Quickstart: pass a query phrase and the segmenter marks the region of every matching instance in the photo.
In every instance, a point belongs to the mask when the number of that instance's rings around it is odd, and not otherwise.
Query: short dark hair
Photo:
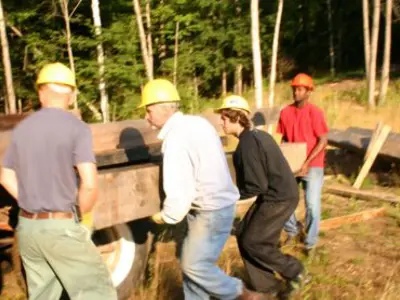
[[[244,111],[239,110],[227,109],[223,109],[221,112],[221,116],[228,118],[230,121],[230,122],[234,123],[239,122],[239,123],[242,127],[246,129],[250,129],[252,125],[251,122],[251,121],[248,116]]]

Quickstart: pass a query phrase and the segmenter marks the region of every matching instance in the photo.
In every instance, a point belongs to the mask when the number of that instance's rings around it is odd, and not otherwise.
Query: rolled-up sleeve
[[[166,223],[173,224],[180,223],[189,211],[192,203],[195,197],[195,170],[190,156],[190,152],[181,139],[176,137],[171,137],[166,141],[165,141],[163,153],[163,186],[166,197],[161,214],[163,219]]]

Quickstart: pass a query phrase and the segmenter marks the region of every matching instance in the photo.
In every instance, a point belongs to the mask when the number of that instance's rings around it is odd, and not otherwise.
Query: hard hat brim
[[[305,84],[299,84],[293,83],[295,84],[291,84],[291,87],[303,87],[307,88],[311,90],[314,90],[314,86],[310,86]]]
[[[249,114],[251,113],[251,111],[246,109],[240,108],[225,107],[222,107],[214,109],[214,112],[217,113],[221,113],[222,110],[228,110],[228,109],[230,110],[241,111],[245,112]]]
[[[143,108],[149,106],[155,105],[157,104],[174,103],[178,103],[181,101],[179,100],[172,100],[170,101],[161,101],[150,103],[141,103],[138,107],[137,105],[137,109]]]

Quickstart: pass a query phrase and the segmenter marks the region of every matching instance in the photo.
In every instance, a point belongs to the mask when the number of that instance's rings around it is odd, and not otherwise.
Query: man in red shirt
[[[314,249],[318,239],[321,210],[321,194],[323,183],[325,150],[327,143],[327,136],[328,130],[323,111],[315,105],[309,103],[309,99],[314,87],[312,78],[304,73],[300,73],[293,79],[291,84],[293,92],[294,103],[284,108],[281,112],[277,131],[282,134],[282,140],[285,142],[301,142],[307,144],[307,158],[299,172],[296,175],[298,182],[301,182],[305,193],[306,214],[305,227],[306,235],[304,243],[306,255]],[[285,230],[288,234],[288,238],[287,243],[293,241],[299,233],[298,223],[294,213],[285,225]]]

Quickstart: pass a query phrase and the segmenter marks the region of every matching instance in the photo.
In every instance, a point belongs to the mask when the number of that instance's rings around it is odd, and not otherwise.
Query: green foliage
[[[183,110],[195,112],[214,105],[213,101],[204,99],[220,98],[222,75],[226,71],[228,91],[233,91],[236,79],[236,68],[240,63],[243,67],[243,83],[247,86],[253,85],[250,2],[243,0],[220,1],[210,0],[151,0],[151,29],[155,77],[164,77],[172,80],[173,75],[176,25],[179,21],[179,49],[177,75],[177,83],[183,99]],[[98,86],[99,78],[96,47],[102,41],[105,54],[105,76],[112,117],[118,120],[137,116],[135,108],[139,101],[141,86],[147,81],[142,56],[136,19],[131,0],[100,1],[102,24],[102,35],[97,39],[94,33],[91,1],[69,0],[69,10],[72,14],[70,22],[72,33],[72,45],[79,90],[78,102],[86,120],[93,120],[93,116],[86,104],[91,103],[99,110],[99,95]],[[17,98],[21,99],[25,110],[38,107],[34,84],[37,71],[45,63],[57,60],[69,64],[64,21],[58,1],[50,0],[3,0],[14,81]],[[286,79],[300,70],[314,74],[327,74],[329,67],[329,34],[325,2],[314,0],[285,1],[280,37],[278,65],[278,80]],[[332,7],[335,51],[338,71],[348,71],[361,68],[364,62],[362,38],[361,5],[355,1],[332,0]],[[267,82],[277,7],[277,1],[260,1],[260,35],[263,65],[264,81]],[[363,104],[366,98],[366,90],[355,90],[339,96],[356,98]],[[141,0],[143,17],[146,32],[145,1]],[[389,92],[389,99],[393,98],[398,91]],[[4,82],[3,73],[0,69],[0,79]],[[398,38],[394,27],[394,40]],[[198,86],[193,86],[196,77]]]

